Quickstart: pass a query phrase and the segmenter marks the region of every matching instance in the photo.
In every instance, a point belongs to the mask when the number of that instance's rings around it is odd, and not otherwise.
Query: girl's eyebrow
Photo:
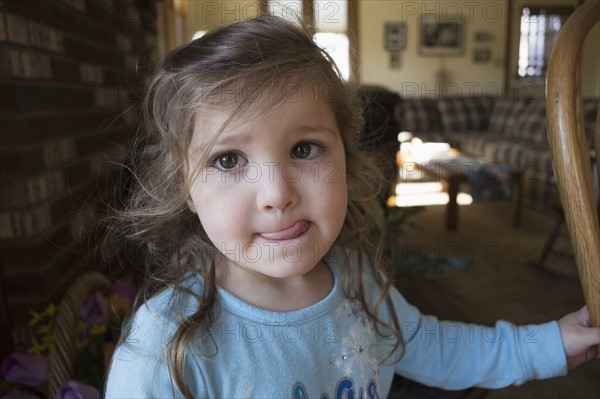
[[[338,130],[330,128],[326,126],[322,125],[318,124],[320,125],[307,125],[301,126],[294,130],[300,132],[298,133],[313,132],[325,132],[330,134],[337,135],[338,134]]]
[[[213,146],[225,147],[229,146],[242,145],[251,142],[254,135],[251,131],[245,130],[241,130],[241,131],[228,134],[226,133],[219,135],[214,142]],[[315,132],[323,132],[329,135],[339,135],[338,130],[319,124],[303,125],[293,129],[289,132],[292,134],[303,134]]]
[[[227,146],[244,144],[251,141],[252,137],[252,132],[244,130],[239,132],[229,133],[225,133],[218,135],[213,144],[215,146]]]

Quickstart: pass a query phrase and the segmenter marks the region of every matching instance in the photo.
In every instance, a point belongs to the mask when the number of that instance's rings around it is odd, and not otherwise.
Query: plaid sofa
[[[546,181],[553,176],[552,163],[548,141],[546,123],[546,105],[544,100],[515,100],[503,98],[492,104],[488,118],[489,109],[479,106],[483,111],[475,120],[461,125],[454,121],[463,118],[469,120],[470,116],[465,113],[461,112],[462,108],[456,104],[449,104],[443,101],[438,105],[443,123],[444,134],[448,141],[470,155],[483,157],[493,162],[510,165],[513,170],[523,172],[539,180]],[[583,103],[585,132],[589,147],[593,145],[593,137],[598,103],[598,99],[586,99]]]
[[[439,141],[443,139],[442,132],[442,127],[436,101],[428,99],[420,99],[403,99],[400,105],[401,110],[399,114],[400,118],[399,125],[401,130],[411,132],[415,134],[426,141]]]
[[[496,100],[483,97],[471,97],[436,101],[429,99],[404,99],[402,105],[402,119],[400,123],[401,130],[410,131],[426,140],[442,140],[448,142],[468,155],[484,158],[502,165],[509,165],[513,171],[520,171],[543,181],[548,181],[553,175],[550,153],[547,139],[545,99],[535,100],[530,99],[518,100],[503,98]],[[583,103],[585,132],[589,147],[593,146],[593,133],[596,119],[598,99],[585,99]]]

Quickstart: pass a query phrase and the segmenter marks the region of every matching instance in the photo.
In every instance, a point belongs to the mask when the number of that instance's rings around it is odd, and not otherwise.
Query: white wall
[[[597,23],[587,36],[582,48],[582,95],[585,97],[600,97],[600,23]]]
[[[406,96],[434,96],[442,94],[452,95],[456,92],[463,95],[476,94],[501,95],[504,88],[504,67],[506,56],[507,27],[508,9],[506,0],[462,1],[410,1],[364,0],[359,3],[359,28],[360,74],[362,82],[384,85]],[[460,17],[463,22],[463,53],[459,56],[424,56],[419,53],[420,17],[427,13],[437,14],[453,19]],[[405,22],[407,29],[406,49],[400,53],[400,66],[397,70],[390,67],[390,53],[384,49],[384,22]],[[473,52],[476,48],[490,48],[492,53],[491,61],[487,63],[474,63]],[[476,43],[474,39],[475,32],[488,33],[492,39],[484,43]],[[441,70],[446,70],[448,84],[445,88],[440,86],[438,77]]]

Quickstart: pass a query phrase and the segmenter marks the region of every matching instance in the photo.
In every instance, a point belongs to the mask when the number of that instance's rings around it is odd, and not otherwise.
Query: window
[[[546,76],[546,72],[552,49],[561,28],[573,9],[568,7],[560,8],[542,8],[524,7],[521,14],[519,51],[518,66],[518,76],[523,79],[531,78],[534,79],[544,79]]]
[[[317,45],[328,53],[334,61],[339,71],[341,76],[344,80],[348,80],[350,77],[350,52],[348,36],[342,33],[328,32],[317,32],[314,36],[314,40]]]
[[[346,80],[350,79],[350,45],[348,37],[348,7],[347,0],[314,0],[313,7],[313,18],[316,31],[314,39],[318,46],[324,49],[332,58],[336,64],[340,72],[342,78]]]
[[[190,40],[195,40],[200,38],[206,34],[208,32],[205,30],[200,30],[198,31],[197,31],[192,35],[192,39]]]
[[[313,38],[316,44],[327,52],[335,62],[342,78],[346,80],[350,78],[351,67],[350,62],[350,41],[348,35],[348,0],[267,0],[267,7],[270,14],[296,22],[301,19],[312,21],[315,31]]]

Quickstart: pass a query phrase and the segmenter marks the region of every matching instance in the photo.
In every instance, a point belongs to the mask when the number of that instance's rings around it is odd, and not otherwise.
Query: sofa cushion
[[[445,133],[453,132],[486,130],[488,127],[489,121],[494,102],[493,100],[485,97],[470,97],[468,98],[462,98],[451,100],[442,100],[438,101],[437,105],[443,129]]]
[[[499,140],[498,136],[494,134],[488,133],[482,133],[480,134],[463,134],[459,136],[455,135],[451,136],[460,143],[459,149],[469,155],[474,156],[483,156],[485,152],[485,147],[491,143],[492,144],[498,142]],[[493,161],[493,158],[489,157],[487,158]]]
[[[439,121],[439,116],[434,100],[411,98],[407,98],[402,101],[401,106],[402,111],[400,127],[402,130],[412,132],[418,135],[421,133],[436,133],[440,131],[441,127]]]
[[[508,136],[518,139],[529,141],[534,144],[540,144],[547,143],[547,132],[546,109],[546,104],[544,99],[530,101],[519,114],[512,127],[512,131]]]
[[[489,126],[488,130],[492,133],[503,136],[510,137],[513,132],[513,127],[517,119],[522,113],[527,104],[525,101],[516,101],[511,98],[502,98],[495,103],[492,113],[490,117]]]
[[[528,140],[509,138],[503,138],[491,133],[477,135],[465,135],[466,137],[462,143],[464,152],[472,156],[480,156],[485,158],[500,165],[509,165],[513,170],[526,172],[528,176],[543,180],[550,178],[553,174],[550,152],[547,143],[535,144]]]
[[[487,146],[486,153],[493,158],[495,162],[502,164],[509,164],[513,170],[523,170],[527,162],[526,155],[527,143],[520,141],[508,140],[503,140],[491,145]]]
[[[481,140],[478,139],[488,137],[488,130],[478,130],[476,131],[457,131],[444,133],[444,137],[447,142],[453,147],[465,152],[469,154],[473,149],[470,148],[470,146],[475,145]],[[477,155],[477,151],[473,151],[475,155]],[[489,135],[494,139],[496,136]]]
[[[525,149],[525,161],[526,163],[523,168],[530,177],[544,181],[551,179],[554,174],[550,149],[545,145],[534,146],[530,144]]]

